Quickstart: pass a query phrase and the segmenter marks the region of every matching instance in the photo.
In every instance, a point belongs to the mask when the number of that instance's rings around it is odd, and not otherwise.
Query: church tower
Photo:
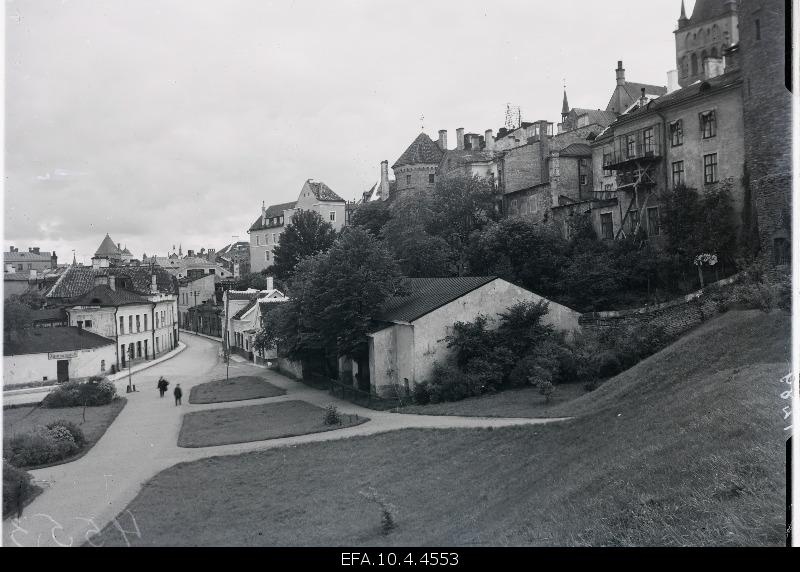
[[[726,48],[739,42],[739,28],[738,24],[739,6],[738,0],[697,0],[693,9],[691,17],[687,18],[684,4],[682,0],[678,26],[675,31],[676,61],[680,86],[684,87],[714,76],[713,70],[722,67],[723,55]]]

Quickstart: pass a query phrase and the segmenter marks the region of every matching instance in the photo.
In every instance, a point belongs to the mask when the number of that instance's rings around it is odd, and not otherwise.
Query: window
[[[123,367],[125,367],[126,361],[126,348],[125,344],[121,344],[120,349],[120,353],[121,363]]]
[[[614,184],[609,183],[604,186],[604,191],[608,192],[612,191],[613,185]]]
[[[689,73],[689,69],[688,60],[686,56],[681,57],[680,70],[681,77],[686,77]]]
[[[273,233],[272,236],[272,242],[275,244],[277,244],[277,237],[276,233]]]
[[[121,316],[119,319],[119,332],[120,334],[124,334],[125,333],[124,324],[124,317]]]
[[[613,170],[607,167],[612,161],[612,153],[604,153],[603,158],[603,176],[610,176],[613,174]]]
[[[411,184],[411,175],[409,174],[410,175],[406,175],[406,184],[409,185]]]
[[[658,207],[648,207],[647,211],[648,229],[651,236],[660,234],[660,223]]]
[[[671,147],[681,146],[683,143],[683,131],[682,120],[676,120],[678,121],[670,122]]]
[[[105,360],[101,360],[101,372],[105,372]]]
[[[158,313],[155,313],[154,320],[155,322],[154,327],[157,329],[159,326],[159,317]]]
[[[697,75],[698,71],[698,65],[697,56],[694,52],[691,56],[691,75]]]
[[[588,179],[587,180],[587,175],[580,175],[580,185],[583,186],[587,185]]]
[[[148,329],[148,317],[145,313],[144,318],[144,330],[147,331]]]
[[[163,309],[161,312],[161,322],[163,326],[166,322],[165,321],[165,313]]]
[[[142,356],[142,345],[141,341],[138,341],[136,347],[137,358],[141,358]]]
[[[635,138],[631,135],[626,135],[626,158],[634,158],[636,155],[636,143]]]
[[[756,18],[755,23],[755,39],[760,41],[761,37],[760,24],[760,20]]]
[[[92,326],[92,320],[85,320],[85,322],[84,324],[86,328],[91,328]]]
[[[267,251],[265,253],[265,261],[270,261],[270,253],[271,252]]]
[[[703,139],[711,138],[716,136],[716,123],[715,110],[700,113],[700,124],[702,136]]]
[[[601,227],[601,235],[603,239],[613,239],[613,224],[612,213],[603,213],[600,215]]]
[[[680,186],[684,184],[684,161],[677,161],[672,163],[672,183],[674,188]]]
[[[260,236],[258,235],[256,235],[256,245],[259,246],[260,244]]]
[[[336,220],[336,212],[334,211],[330,211],[329,214],[329,218],[331,222],[335,222]]]
[[[144,340],[144,349],[145,359],[149,359],[148,341],[149,340]]]
[[[643,137],[644,151],[645,155],[651,155],[655,152],[654,131],[652,127],[643,130]]]
[[[718,178],[717,165],[718,167],[717,157],[717,153],[704,155],[704,183],[708,184],[717,182]]]
[[[136,331],[139,332],[141,331],[140,316],[138,315],[136,315]]]
[[[435,175],[433,174],[429,174],[428,176],[428,180],[430,184],[434,184],[435,182]]]
[[[84,328],[83,327],[83,322],[82,320],[78,320],[77,323],[77,327],[80,329]]]

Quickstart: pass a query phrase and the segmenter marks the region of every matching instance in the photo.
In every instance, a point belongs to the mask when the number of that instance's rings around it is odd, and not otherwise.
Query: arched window
[[[712,30],[711,37],[713,42],[717,42],[719,38],[719,30],[717,25],[716,24],[712,26]]]
[[[698,67],[697,56],[694,52],[691,56],[691,73],[693,76],[698,74]]]
[[[704,63],[708,56],[707,52],[704,49],[701,54],[701,58],[699,62]]]
[[[711,51],[710,52],[710,57],[713,58],[717,58],[718,56],[716,47],[712,47]]]
[[[684,55],[681,59],[680,71],[681,77],[687,77],[689,74],[689,65],[688,58]]]
[[[684,44],[686,48],[690,48],[691,46],[691,35],[687,33],[685,37],[685,41]]]

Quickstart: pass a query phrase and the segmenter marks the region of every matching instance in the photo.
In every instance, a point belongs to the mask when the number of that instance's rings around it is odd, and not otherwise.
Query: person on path
[[[162,377],[159,378],[159,380],[157,386],[160,392],[160,398],[164,396],[167,390],[169,383]]]
[[[182,389],[181,391],[180,384],[176,384],[176,386],[173,393],[175,398],[175,404],[176,406],[181,405]]]
[[[24,503],[24,495],[25,483],[24,478],[20,477],[16,491],[16,498],[17,520],[21,519],[23,513]]]

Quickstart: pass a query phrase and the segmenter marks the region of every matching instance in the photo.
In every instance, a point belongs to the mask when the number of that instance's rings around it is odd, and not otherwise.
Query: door
[[[69,381],[69,360],[57,360],[57,380],[59,383]]]

